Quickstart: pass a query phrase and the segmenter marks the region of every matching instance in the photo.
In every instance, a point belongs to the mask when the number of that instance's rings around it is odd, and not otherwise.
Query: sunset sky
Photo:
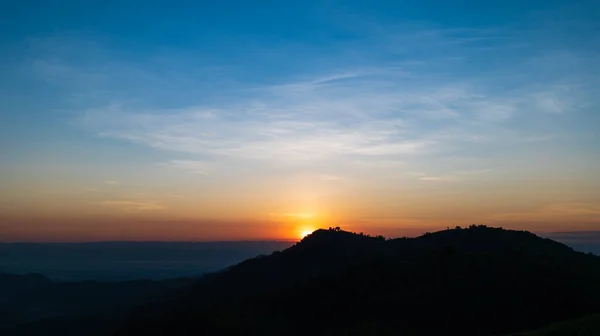
[[[596,1],[188,1],[8,1],[1,3],[0,18],[0,241],[196,240],[297,239],[303,231],[332,226],[388,236],[413,235],[457,225],[482,224],[543,232],[600,230],[600,3]]]

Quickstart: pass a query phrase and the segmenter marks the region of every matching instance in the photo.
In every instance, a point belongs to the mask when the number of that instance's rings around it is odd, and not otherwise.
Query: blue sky
[[[168,218],[222,219],[278,221],[271,217],[323,217],[386,228],[396,221],[407,227],[473,219],[531,227],[556,217],[561,230],[573,224],[579,229],[595,229],[600,211],[598,112],[600,5],[595,1],[455,1],[390,1],[154,2],[143,6],[133,1],[45,1],[31,2],[9,1],[0,18],[0,140],[3,144],[1,179],[8,187],[1,197],[5,217],[20,217],[26,209],[54,218],[58,212],[90,216],[122,212],[133,217],[149,212]],[[445,203],[433,216],[427,205]]]

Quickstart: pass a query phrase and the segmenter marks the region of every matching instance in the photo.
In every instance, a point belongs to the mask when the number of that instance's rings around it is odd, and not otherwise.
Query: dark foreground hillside
[[[55,283],[41,275],[16,275],[0,273],[0,336],[36,336],[40,335],[51,336],[75,336],[110,335],[122,323],[123,319],[133,307],[161,299],[192,283],[193,279],[178,279],[158,281],[96,282],[92,281]]]
[[[591,315],[587,315],[581,318],[558,322],[535,331],[518,333],[513,334],[510,336],[572,336],[570,335],[579,336],[595,336],[600,335],[600,314],[595,314]]]
[[[116,335],[438,335],[499,335],[540,328],[554,322],[600,311],[600,258],[574,251],[565,245],[524,232],[474,226],[468,229],[453,229],[425,235],[417,238],[386,240],[335,230],[319,230],[289,249],[264,257],[248,260],[226,270],[204,278],[191,288],[160,303],[137,309]]]

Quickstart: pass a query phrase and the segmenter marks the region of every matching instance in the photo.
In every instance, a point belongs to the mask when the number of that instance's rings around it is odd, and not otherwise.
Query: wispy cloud
[[[595,77],[573,74],[577,59],[590,60],[576,50],[552,52],[562,57],[540,56],[523,45],[519,35],[507,30],[437,29],[415,25],[407,27],[371,27],[368,38],[341,47],[331,55],[345,55],[352,51],[358,52],[353,60],[343,57],[334,65],[314,67],[314,71],[293,71],[292,62],[284,73],[271,77],[266,83],[236,82],[225,91],[205,85],[182,72],[175,78],[162,75],[182,66],[177,62],[162,61],[160,71],[155,69],[156,61],[143,60],[137,63],[127,63],[97,44],[92,44],[84,51],[69,45],[70,41],[37,41],[30,61],[34,69],[47,78],[57,78],[96,93],[105,99],[90,99],[94,103],[78,109],[77,124],[101,137],[121,140],[153,148],[175,157],[183,154],[187,160],[167,160],[170,166],[206,175],[226,159],[280,163],[321,162],[344,162],[349,165],[367,163],[384,166],[392,162],[412,162],[425,155],[432,160],[471,150],[474,144],[495,144],[538,141],[530,139],[548,139],[548,130],[537,125],[549,124],[548,118],[575,112],[582,106],[590,106],[589,86]],[[503,48],[525,48],[522,58],[512,60],[510,66],[494,54]],[[437,174],[420,178],[429,181],[447,180],[449,176]],[[134,86],[125,98],[120,92],[123,85]],[[566,58],[574,67],[555,69]],[[71,62],[88,56],[93,62]],[[58,50],[60,57],[48,57],[52,50]],[[165,94],[177,97],[175,105]],[[158,96],[171,103],[157,102]],[[363,50],[378,51],[376,55]]]
[[[286,217],[296,219],[310,219],[317,216],[315,214],[311,213],[301,212],[303,213],[270,213],[269,216],[276,217]]]
[[[163,163],[162,165],[172,167],[179,169],[185,170],[191,173],[202,175],[208,175],[212,165],[210,163],[203,161],[181,160],[173,160],[167,163]]]
[[[266,160],[308,160],[343,155],[384,156],[411,154],[426,150],[433,141],[402,134],[402,121],[396,118],[385,120],[375,120],[372,115],[351,116],[351,109],[362,113],[352,103],[333,97],[331,102],[326,99],[299,104],[288,102],[283,104],[266,102],[261,106],[254,107],[242,103],[237,106],[227,107],[216,110],[200,107],[151,113],[125,108],[98,109],[88,110],[84,118],[85,125],[98,130],[101,136],[116,138],[171,151],[229,157]]]
[[[419,180],[426,181],[439,181],[443,179],[442,177],[428,176],[423,177],[419,178]]]
[[[343,76],[347,80],[337,83],[320,80],[265,88],[260,90],[252,89],[255,95],[248,99],[231,98],[236,102],[215,107],[199,106],[167,110],[154,110],[121,104],[86,110],[82,120],[84,125],[101,136],[120,139],[169,151],[257,160],[319,160],[344,157],[349,160],[367,156],[374,160],[397,160],[409,155],[426,153],[449,144],[447,138],[440,144],[440,135],[459,134],[474,139],[480,137],[497,123],[509,120],[517,110],[518,101],[512,99],[488,98],[469,86],[448,84],[438,88],[411,89],[391,72],[377,81]]]
[[[323,174],[321,175],[319,175],[319,179],[327,181],[336,181],[340,180],[340,177],[335,175]]]
[[[552,203],[548,203],[528,211],[516,212],[498,213],[492,216],[491,219],[504,220],[519,220],[523,221],[532,220],[545,220],[549,221],[566,220],[570,220],[577,224],[588,223],[592,223],[596,224],[600,214],[600,205],[590,202],[556,202]]]
[[[159,211],[166,208],[157,201],[139,201],[117,200],[107,200],[99,203],[100,206],[110,207],[122,210],[122,211],[131,212]]]
[[[465,170],[450,172],[442,175],[436,176],[428,176],[424,172],[416,175],[425,175],[427,176],[424,176],[419,177],[419,180],[424,181],[446,181],[444,182],[453,181],[461,181],[470,177],[478,175],[485,174],[491,172],[491,169],[479,169],[477,170]]]
[[[103,182],[105,183],[104,184],[109,185],[116,186],[114,185],[119,185],[119,182],[112,180],[107,180]]]

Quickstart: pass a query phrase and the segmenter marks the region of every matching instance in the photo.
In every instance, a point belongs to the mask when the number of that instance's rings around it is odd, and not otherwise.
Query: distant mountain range
[[[317,231],[285,250],[249,259],[220,271],[195,279],[157,281],[53,283],[40,275],[23,276],[22,281],[5,274],[0,275],[4,303],[0,305],[0,334],[7,335],[265,335],[522,335],[531,330],[540,329],[531,335],[557,335],[556,330],[577,330],[582,336],[587,329],[599,332],[596,315],[582,316],[600,312],[600,257],[575,251],[566,245],[523,231],[513,231],[481,226],[472,226],[429,233],[416,238],[387,239],[342,231],[337,228]]]
[[[126,281],[143,279],[158,280],[180,277],[198,277],[206,273],[213,272],[259,254],[268,254],[276,250],[282,250],[294,244],[294,242],[282,241],[237,241],[235,242],[104,242],[82,243],[0,243],[0,270],[14,274],[41,273],[54,281],[82,281],[86,280],[105,281]]]
[[[52,285],[52,281],[46,277],[40,274],[17,275],[0,272],[0,303],[4,303],[39,288]]]
[[[117,329],[132,308],[155,300],[162,299],[173,293],[178,289],[193,283],[195,279],[177,279],[161,281],[95,282],[95,281],[55,283],[40,275],[12,275],[0,272],[0,335],[6,336],[11,335],[19,336],[34,335],[109,335]]]

